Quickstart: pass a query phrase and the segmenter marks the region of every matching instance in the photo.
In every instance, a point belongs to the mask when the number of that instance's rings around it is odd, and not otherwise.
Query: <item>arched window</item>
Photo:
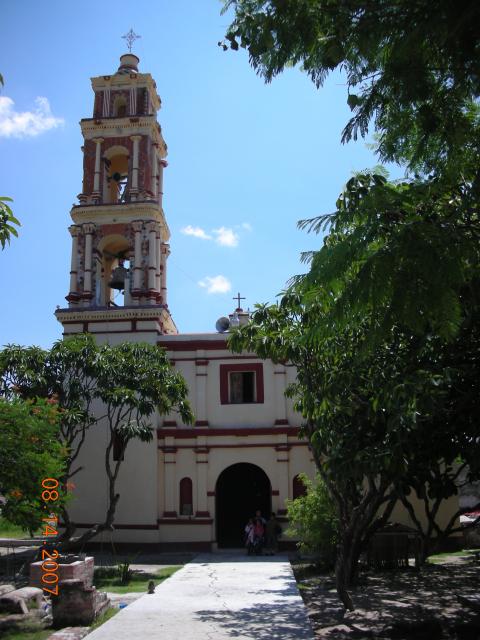
[[[113,107],[113,113],[114,117],[125,117],[127,114],[127,102],[125,96],[116,96]]]
[[[306,488],[301,479],[299,475],[296,475],[293,479],[293,489],[292,493],[293,499],[304,496],[307,493]]]
[[[189,516],[193,515],[193,501],[192,497],[193,493],[192,488],[192,481],[189,477],[184,477],[180,482],[180,509],[179,511],[180,515]]]
[[[129,154],[128,149],[122,146],[115,146],[108,148],[103,157],[104,169],[104,178],[103,203],[117,203],[129,201]]]
[[[119,234],[112,234],[101,239],[97,246],[95,278],[95,299],[97,306],[128,306],[132,303],[130,297],[132,281],[131,275],[132,271],[130,261],[133,250],[127,238]]]

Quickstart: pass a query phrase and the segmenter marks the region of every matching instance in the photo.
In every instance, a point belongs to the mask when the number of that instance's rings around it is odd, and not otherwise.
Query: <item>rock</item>
[[[13,595],[16,592],[12,592],[6,595],[0,596],[0,612],[24,614],[28,614],[28,608],[23,598]]]

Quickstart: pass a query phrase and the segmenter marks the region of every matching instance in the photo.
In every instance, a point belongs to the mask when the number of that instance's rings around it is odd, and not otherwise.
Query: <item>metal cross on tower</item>
[[[132,28],[131,28],[129,32],[121,37],[126,40],[129,51],[131,54],[132,47],[135,40],[141,38],[141,36],[136,34],[135,33]]]
[[[246,299],[245,297],[241,297],[239,292],[237,295],[238,296],[233,297],[233,300],[237,300],[237,308],[241,309],[240,305],[240,301]]]

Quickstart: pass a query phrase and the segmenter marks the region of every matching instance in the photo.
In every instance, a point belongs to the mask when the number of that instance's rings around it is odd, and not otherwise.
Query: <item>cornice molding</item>
[[[59,309],[55,311],[55,316],[59,322],[95,322],[127,320],[158,319],[159,321],[170,316],[169,310],[162,306],[152,306],[147,307],[112,308],[108,309],[94,310],[86,308],[82,309]]]

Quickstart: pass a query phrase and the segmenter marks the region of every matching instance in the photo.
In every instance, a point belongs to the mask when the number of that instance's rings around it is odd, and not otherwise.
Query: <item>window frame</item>
[[[255,404],[264,404],[264,386],[263,363],[245,363],[237,364],[220,364],[220,402],[222,405],[226,404],[234,406],[241,406]],[[230,402],[230,373],[237,372],[255,373],[255,396],[256,400],[250,402],[234,403]]]

